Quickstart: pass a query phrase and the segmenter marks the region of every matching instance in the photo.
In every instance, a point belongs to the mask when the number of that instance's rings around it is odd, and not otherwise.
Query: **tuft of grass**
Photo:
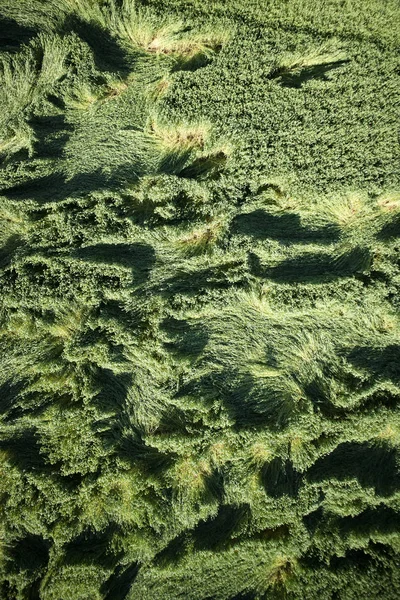
[[[70,339],[81,327],[87,316],[88,309],[76,306],[73,306],[68,310],[63,311],[52,324],[48,327],[48,331],[51,336],[65,341]]]
[[[211,254],[214,250],[216,245],[224,234],[227,228],[227,221],[223,217],[211,219],[207,224],[192,230],[188,233],[178,238],[175,243],[186,254],[191,255],[195,255],[203,253]]]
[[[293,577],[298,566],[297,560],[291,557],[283,555],[278,555],[273,562],[270,568],[269,573],[269,581],[271,586],[285,586],[289,579]]]
[[[254,467],[259,468],[263,467],[265,464],[271,460],[273,456],[271,450],[268,445],[264,442],[258,441],[249,447],[249,461]]]
[[[107,0],[64,0],[62,7],[64,16],[68,16],[72,14],[89,23],[95,23],[105,29],[110,26],[110,22],[111,16],[116,9],[116,3],[112,0],[111,2],[107,2]]]
[[[170,88],[172,83],[171,79],[169,75],[165,75],[154,83],[149,84],[147,90],[147,95],[151,101],[155,102],[159,100],[167,93],[169,88]]]
[[[127,40],[135,47],[151,53],[166,53],[173,47],[177,37],[184,27],[181,20],[176,21],[155,19],[153,15],[146,9],[137,9],[133,3],[124,1],[119,15],[114,12],[113,19],[115,30],[120,37]]]
[[[127,90],[129,86],[128,81],[124,81],[121,79],[112,79],[107,82],[105,88],[106,98],[114,98],[118,97],[122,94]]]
[[[375,216],[374,207],[367,194],[357,191],[352,191],[340,197],[335,196],[324,199],[319,205],[319,214],[320,218],[325,219],[327,222],[337,224],[344,233],[348,233],[354,228],[355,232],[360,227],[368,226],[372,223]]]
[[[154,112],[148,119],[146,130],[147,136],[158,150],[159,154],[159,169],[163,172],[172,173],[188,180],[218,179],[233,151],[233,143],[228,139],[213,140],[216,136],[209,121],[203,120],[196,122],[183,121],[172,124],[167,123]]]
[[[14,205],[5,199],[3,199],[0,208],[0,243],[4,243],[11,235],[25,235],[29,230],[31,226],[29,218],[20,207]]]
[[[9,316],[5,328],[1,330],[1,335],[12,338],[28,339],[32,337],[35,333],[35,324],[34,320],[32,316],[29,312],[20,310],[16,313]]]
[[[199,32],[192,32],[181,19],[161,18],[156,16],[145,7],[136,7],[135,3],[128,0],[124,0],[120,9],[116,8],[115,4],[111,5],[110,21],[112,29],[119,38],[128,42],[134,47],[150,54],[172,56],[176,62],[183,63],[200,54],[209,55],[221,49],[230,37],[229,29],[217,28]]]
[[[23,149],[27,149],[29,157],[33,155],[33,148],[36,138],[32,129],[27,123],[27,116],[42,103],[45,96],[52,91],[53,87],[66,72],[66,60],[68,52],[68,44],[66,40],[57,35],[47,35],[39,34],[29,46],[25,47],[23,51],[15,56],[3,53],[0,57],[0,105],[2,109],[0,116],[0,156],[7,158]]]
[[[152,116],[148,122],[147,130],[163,152],[171,152],[200,151],[204,150],[205,144],[211,133],[211,124],[206,121],[195,123],[183,122],[172,125],[164,122],[156,116]]]
[[[0,103],[9,109],[7,117],[13,116],[28,107],[31,103],[40,101],[42,95],[49,91],[52,85],[60,79],[66,72],[65,62],[68,54],[68,44],[66,40],[57,35],[52,36],[39,34],[23,52],[15,56],[3,54],[0,58]]]
[[[5,136],[0,141],[0,157],[8,158],[13,155],[16,154],[22,150],[27,150],[30,158],[33,154],[33,147],[36,139],[31,128],[22,126],[17,129],[13,129],[11,132],[3,134]]]
[[[102,85],[93,85],[88,81],[80,81],[68,89],[68,91],[64,94],[63,99],[67,107],[77,110],[86,110],[99,103],[118,98],[127,90],[132,79],[132,75],[124,79],[114,75],[105,75],[106,82]]]
[[[212,52],[221,47],[228,40],[228,33],[218,32],[200,35],[199,34],[193,37],[178,37],[177,33],[184,29],[182,22],[177,30],[175,26],[166,31],[159,31],[148,46],[147,50],[151,52],[167,54],[173,54],[180,58],[184,58],[188,60],[192,58],[196,55],[202,53]]]
[[[230,458],[232,454],[232,451],[228,444],[223,440],[212,443],[209,449],[209,452],[212,464],[217,467],[220,467],[226,463]]]
[[[360,195],[354,193],[345,198],[334,207],[332,207],[331,212],[332,215],[336,220],[340,226],[345,227],[351,225],[354,221],[358,219],[362,213],[364,208],[364,204],[363,199]]]
[[[387,212],[391,213],[400,210],[400,192],[388,192],[383,194],[378,197],[377,203],[379,207],[383,212]]]
[[[89,84],[85,83],[76,86],[70,90],[65,94],[64,99],[65,105],[70,108],[76,110],[86,110],[95,104],[101,98],[101,94],[98,90],[94,90]]]
[[[197,498],[203,494],[206,490],[206,477],[211,475],[212,471],[209,462],[203,459],[195,460],[190,457],[186,457],[177,462],[173,470],[173,485],[180,496],[185,497]]]
[[[248,365],[249,371],[255,378],[260,379],[280,376],[283,373],[279,369],[266,365],[260,362],[249,362]]]
[[[311,48],[303,52],[291,53],[286,53],[276,59],[274,66],[270,74],[271,78],[283,76],[287,74],[298,74],[304,69],[312,67],[334,64],[343,62],[346,58],[346,54],[341,47],[334,48],[334,42],[330,41],[317,47]]]
[[[272,594],[278,594],[279,597],[286,598],[287,594],[287,587],[296,575],[299,569],[299,564],[297,559],[291,556],[280,553],[273,558],[269,564],[264,564],[261,568],[257,570],[256,581],[257,590],[263,598]]]
[[[389,424],[384,428],[377,434],[375,438],[377,442],[389,444],[397,448],[400,441],[400,432],[399,427],[393,424]]]

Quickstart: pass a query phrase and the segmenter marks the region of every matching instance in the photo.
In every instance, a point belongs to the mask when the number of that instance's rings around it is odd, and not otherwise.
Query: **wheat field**
[[[400,6],[396,0],[61,0],[0,0],[0,600],[398,600],[400,593],[400,121]]]

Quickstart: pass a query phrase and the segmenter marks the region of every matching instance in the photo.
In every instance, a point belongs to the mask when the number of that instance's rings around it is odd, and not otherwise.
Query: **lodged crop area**
[[[396,600],[400,597],[400,96],[400,5],[393,0],[0,0],[0,596],[1,600]]]

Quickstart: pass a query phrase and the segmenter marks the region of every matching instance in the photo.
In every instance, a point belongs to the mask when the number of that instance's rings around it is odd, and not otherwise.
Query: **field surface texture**
[[[0,0],[0,599],[7,600],[394,600],[400,599],[400,51],[400,3],[393,0],[141,0]]]

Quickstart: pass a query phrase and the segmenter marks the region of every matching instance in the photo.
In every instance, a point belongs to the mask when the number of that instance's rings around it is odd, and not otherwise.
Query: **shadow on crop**
[[[225,167],[228,157],[223,150],[207,153],[197,157],[193,156],[193,149],[178,148],[169,150],[163,154],[158,166],[158,172],[173,175],[186,179],[203,180],[214,180],[219,178]]]
[[[100,591],[104,598],[104,600],[125,600],[138,574],[140,567],[139,562],[135,562],[125,568],[121,565],[118,566],[108,580],[102,584]]]
[[[134,66],[134,59],[133,52],[129,53],[121,47],[108,31],[99,25],[93,22],[89,22],[80,18],[76,15],[71,15],[64,21],[63,30],[66,34],[73,32],[77,34],[84,42],[86,42],[92,51],[96,66],[100,71],[119,72],[127,75]]]
[[[192,538],[192,530],[187,530],[174,538],[153,558],[153,564],[163,567],[171,565],[175,565],[185,556],[189,544]]]
[[[98,308],[98,316],[107,323],[117,322],[119,326],[129,331],[130,333],[141,330],[145,325],[145,315],[141,306],[137,303],[133,306],[128,307],[118,300],[112,299],[108,299],[101,302]]]
[[[46,567],[49,559],[50,542],[46,540],[40,535],[28,534],[28,535],[18,540],[10,550],[10,554],[13,561],[13,566],[19,570],[30,571],[38,571]]]
[[[356,533],[365,536],[370,536],[377,533],[385,535],[396,534],[400,528],[400,514],[393,509],[384,505],[380,505],[375,508],[368,508],[358,515],[350,517],[344,517],[338,520],[338,525],[342,534]]]
[[[24,379],[19,381],[6,381],[0,385],[0,414],[7,418],[13,418],[21,409],[18,402],[27,382]]]
[[[120,556],[113,551],[111,545],[112,539],[115,534],[119,532],[119,526],[115,523],[110,523],[103,531],[95,531],[88,529],[83,532],[64,546],[65,563],[70,565],[89,564],[101,565],[106,568],[114,568]]]
[[[240,286],[245,284],[248,278],[243,260],[231,260],[233,261],[223,263],[219,265],[197,270],[195,273],[189,272],[182,272],[166,280],[159,286],[161,291],[165,294],[171,295],[180,294],[195,295],[209,289],[226,289],[235,285]]]
[[[69,139],[74,127],[66,121],[65,115],[54,115],[41,117],[37,116],[30,119],[29,124],[34,128],[35,138],[34,150],[36,157],[43,158],[62,158],[65,146]]]
[[[286,382],[283,378],[269,378],[268,382],[263,381],[249,373],[240,373],[233,367],[209,372],[182,385],[177,396],[183,396],[187,395],[201,398],[205,401],[219,398],[230,417],[234,420],[237,431],[249,427],[268,428],[274,432],[286,428],[293,417],[303,406],[297,401],[293,400],[291,390],[287,387]]]
[[[279,282],[308,283],[322,283],[331,281],[343,277],[349,277],[353,275],[360,274],[369,269],[371,262],[371,253],[368,248],[357,247],[349,251],[336,256],[332,254],[311,253],[303,254],[294,258],[289,258],[274,266],[263,266],[258,256],[253,253],[249,253],[249,262],[252,273],[258,277],[269,278]]]
[[[249,524],[251,517],[251,509],[249,504],[244,504],[239,506],[227,505],[221,505],[216,516],[200,522],[198,524],[193,531],[193,538],[196,550],[214,550],[222,547],[232,540],[232,536],[242,528]]]
[[[386,223],[380,230],[377,235],[377,239],[385,241],[395,238],[400,237],[400,215],[396,215],[392,220]]]
[[[277,457],[263,466],[261,473],[261,479],[264,487],[268,495],[274,498],[279,498],[286,495],[287,496],[295,498],[298,494],[302,480],[302,474],[295,470],[291,461]]]
[[[24,26],[18,23],[13,19],[6,17],[0,17],[0,51],[5,52],[15,52],[19,50],[22,44],[28,44],[31,39],[36,35],[36,31],[30,27]]]
[[[131,181],[133,172],[137,178],[144,165],[138,163],[134,163],[129,165],[123,165],[116,169],[110,174],[106,174],[100,168],[92,172],[75,174],[72,178],[68,179],[61,171],[26,181],[1,190],[2,194],[11,199],[18,201],[33,200],[39,203],[58,202],[71,198],[84,198],[92,192],[103,190],[113,191],[114,190],[121,190],[126,184],[126,180]]]
[[[117,244],[105,243],[88,246],[77,249],[74,254],[79,259],[92,263],[113,264],[120,265],[131,269],[136,283],[143,283],[149,276],[151,270],[155,263],[156,258],[154,248],[148,244],[138,242],[131,244],[121,243]]]
[[[16,251],[19,247],[23,245],[23,240],[21,236],[14,234],[9,237],[6,241],[4,245],[0,247],[0,270],[5,269],[11,265],[14,256]]]
[[[395,449],[382,446],[373,446],[368,443],[345,442],[339,445],[329,454],[318,459],[308,471],[307,478],[312,482],[321,482],[336,479],[343,481],[356,478],[363,487],[374,487],[377,494],[381,496],[388,496],[400,489],[400,474],[397,462],[397,453]]]
[[[139,432],[132,431],[131,435],[126,435],[120,440],[119,449],[119,454],[133,465],[139,466],[143,472],[149,475],[157,475],[162,473],[172,465],[177,457],[175,453],[163,453],[155,447],[148,445],[142,438]]]
[[[169,351],[183,357],[195,357],[199,356],[207,344],[209,339],[209,334],[206,328],[200,323],[190,323],[183,319],[177,319],[173,317],[169,317],[162,322],[161,327],[168,335],[170,339],[163,344]]]
[[[219,53],[222,48],[222,45],[214,47],[212,55],[208,52],[199,51],[190,58],[184,57],[177,57],[173,66],[170,72],[189,71],[193,72],[197,70],[205,67],[212,63],[215,54]]]
[[[328,244],[338,241],[340,237],[340,228],[335,225],[326,225],[322,227],[313,229],[302,225],[299,215],[294,213],[280,214],[271,214],[261,209],[252,212],[236,216],[232,223],[232,234],[241,234],[252,237],[259,240],[274,239],[291,243],[300,242],[319,243]]]
[[[396,382],[400,382],[400,371],[399,367],[400,361],[400,346],[396,344],[392,344],[381,348],[376,348],[369,346],[358,346],[352,349],[347,358],[355,367],[370,370],[375,377],[381,379],[391,379]]]
[[[52,468],[46,464],[45,457],[41,454],[38,436],[35,428],[27,428],[24,430],[13,433],[12,437],[0,440],[0,448],[6,451],[10,462],[16,466],[21,470],[31,471],[50,472]]]
[[[299,72],[291,72],[290,67],[280,67],[271,72],[268,77],[270,79],[276,79],[279,84],[283,87],[294,88],[301,88],[304,83],[313,79],[325,81],[330,80],[327,76],[330,72],[340,68],[345,64],[349,62],[349,60],[341,60],[303,67]]]
[[[40,596],[39,589],[49,561],[50,548],[51,544],[40,535],[32,534],[27,534],[26,536],[16,540],[12,546],[9,546],[8,553],[8,560],[5,566],[2,583],[4,584],[4,576],[11,576],[13,580],[16,574],[23,574],[24,584],[24,598],[31,600],[39,600]],[[7,595],[3,598],[14,598],[14,595]]]
[[[178,176],[189,179],[204,180],[215,180],[220,177],[226,165],[228,158],[226,154],[222,151],[211,153],[204,156],[199,157],[195,159],[189,164],[176,173]]]
[[[324,512],[321,506],[315,510],[308,514],[302,517],[303,522],[309,534],[310,534],[312,537],[320,526],[324,519]]]

